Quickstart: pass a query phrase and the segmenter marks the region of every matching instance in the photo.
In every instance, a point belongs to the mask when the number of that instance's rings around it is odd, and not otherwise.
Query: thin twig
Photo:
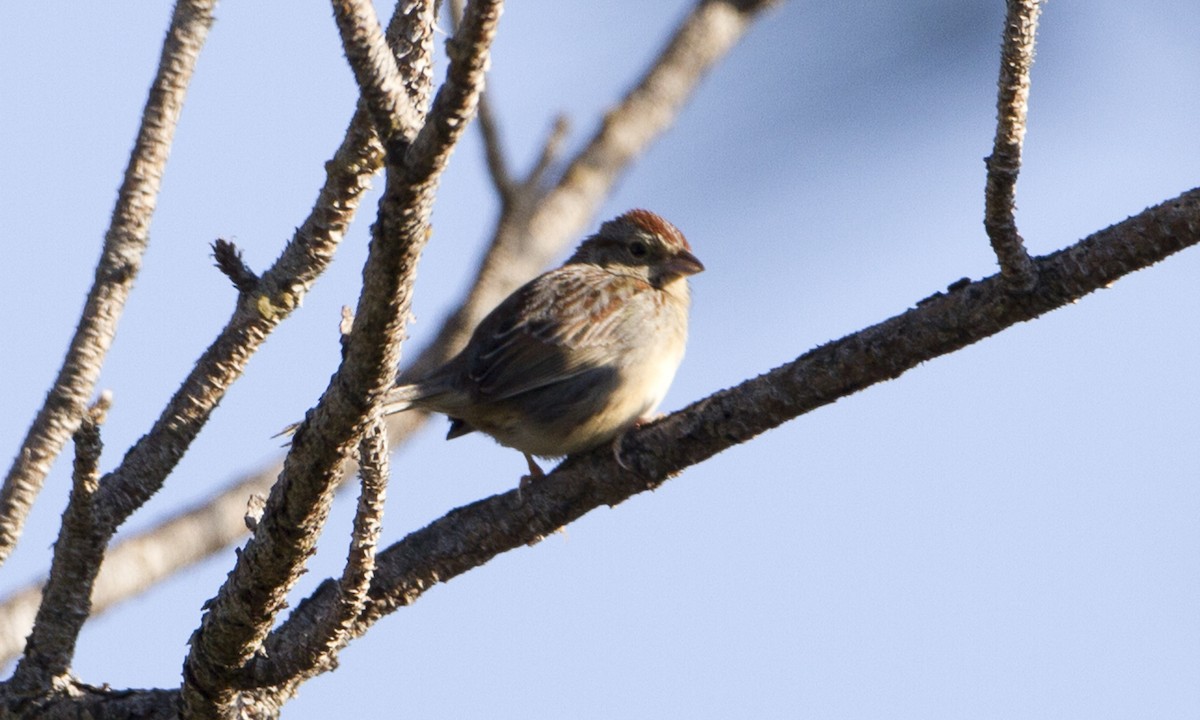
[[[214,262],[217,268],[227,276],[240,293],[247,294],[255,292],[258,288],[260,281],[258,277],[245,262],[241,252],[234,243],[223,238],[219,238],[212,243]]]
[[[52,464],[81,421],[90,398],[148,243],[150,222],[156,206],[160,184],[190,78],[212,22],[215,0],[179,0],[176,4],[138,132],[105,238],[101,258],[80,320],[56,380],[30,428],[0,489],[0,565],[9,557],[21,534],[26,519]]]
[[[619,504],[635,494],[656,488],[680,471],[789,420],[871,386],[895,378],[926,361],[953,352],[1016,325],[1062,307],[1185,248],[1200,244],[1200,187],[1096,233],[1069,247],[1035,260],[1041,281],[1031,293],[1014,294],[1001,274],[934,294],[904,313],[817,348],[774,370],[698,401],[660,421],[630,433],[623,442],[620,462],[607,447],[568,459],[544,479],[521,490],[515,489],[456,509],[379,553],[370,599],[352,635],[362,636],[377,619],[417,600],[428,589],[483,564],[502,552],[530,545],[594,509]],[[337,580],[327,580],[290,615],[265,649],[269,657],[286,650],[283,640],[298,637],[337,600]]]
[[[1030,77],[1041,0],[1008,0],[999,74],[997,108],[997,124],[993,153],[984,160],[988,170],[985,193],[985,227],[1003,274],[1013,288],[1022,291],[1029,291],[1037,281],[1034,265],[1015,224],[1015,186],[1021,163],[1022,144],[1026,130]]]
[[[311,666],[288,669],[287,674],[294,677],[307,674],[315,667],[332,667],[336,661],[337,653],[345,644],[350,634],[350,630],[366,603],[370,584],[374,575],[376,553],[380,534],[389,473],[386,431],[380,420],[371,425],[359,446],[359,470],[361,490],[353,523],[351,544],[339,584],[339,600],[312,634],[310,645],[314,651],[303,656],[311,660]]]
[[[111,403],[111,394],[103,393],[87,412],[74,435],[75,455],[72,490],[55,545],[51,569],[34,625],[12,679],[13,687],[22,693],[41,693],[65,684],[75,650],[78,635],[90,613],[91,591],[104,554],[104,532],[95,518],[93,500],[99,485],[100,474],[98,468],[102,447],[99,428]]]
[[[494,187],[503,204],[508,204],[514,201],[515,188],[505,155],[497,119],[490,101],[490,93],[484,93],[479,97],[478,116],[478,123],[484,148],[487,168]]]
[[[565,115],[560,114],[556,117],[546,138],[542,145],[541,152],[521,183],[521,192],[535,199],[540,199],[543,193],[543,184],[549,172],[557,163],[570,128],[570,123]]]

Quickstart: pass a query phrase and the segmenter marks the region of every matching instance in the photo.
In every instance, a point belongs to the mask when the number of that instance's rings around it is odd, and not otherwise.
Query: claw
[[[627,471],[632,470],[629,466],[625,464],[621,456],[623,441],[626,433],[622,433],[613,439],[612,446],[613,456],[619,467]]]

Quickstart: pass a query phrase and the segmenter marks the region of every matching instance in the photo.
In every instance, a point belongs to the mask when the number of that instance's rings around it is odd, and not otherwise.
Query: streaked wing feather
[[[598,268],[577,265],[563,267],[536,279],[508,298],[481,323],[472,342],[477,351],[468,360],[468,376],[475,384],[481,400],[501,400],[574,377],[611,359],[610,347],[615,335],[615,326],[623,320],[621,311],[632,293],[642,289],[636,281],[616,277]],[[513,318],[524,318],[523,322],[513,322]]]

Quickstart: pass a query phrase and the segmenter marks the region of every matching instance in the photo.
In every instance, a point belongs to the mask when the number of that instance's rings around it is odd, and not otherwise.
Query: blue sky
[[[381,623],[343,654],[341,668],[308,684],[284,716],[310,719],[343,712],[431,717],[1029,717],[1196,717],[1200,712],[1200,416],[1200,282],[1200,254],[1191,249],[1077,303],[789,423],[614,509],[598,510],[537,546],[515,551],[441,587]],[[671,131],[626,175],[600,216],[647,206],[683,229],[708,270],[695,278],[690,350],[663,408],[669,410],[785,362],[814,346],[895,314],[961,277],[983,278],[997,269],[982,229],[983,165],[994,131],[994,90],[1003,2],[928,1],[847,7],[790,2],[767,14],[707,81]],[[198,67],[167,172],[149,251],[100,384],[116,395],[105,431],[107,469],[140,436],[231,311],[235,291],[211,265],[209,242],[234,238],[254,268],[267,266],[305,215],[354,105],[355,87],[326,4],[224,2]],[[155,63],[170,8],[43,2],[0,5],[0,141],[6,262],[0,263],[3,387],[0,444],[14,452],[58,367],[85,294]],[[1190,2],[1054,1],[1043,12],[1017,220],[1033,253],[1047,253],[1196,185],[1200,166],[1194,119],[1200,115],[1200,7]],[[555,113],[568,113],[576,145],[645,65],[690,3],[559,3],[530,0],[506,8],[488,81],[514,164],[528,164]],[[136,530],[276,456],[275,431],[311,406],[336,365],[338,308],[355,300],[373,194],[327,275],[251,364],[162,492],[128,526]],[[88,625],[75,666],[83,681],[136,687],[176,685],[188,635],[234,559],[232,549]],[[438,420],[395,458],[384,535],[389,543],[462,503],[512,487],[524,468],[520,455],[475,435],[446,445]],[[456,152],[434,215],[435,234],[421,267],[411,349],[427,341],[467,281],[496,210],[474,134]],[[57,464],[0,588],[28,582],[45,568],[70,480],[67,461]],[[339,570],[355,499],[339,498],[324,543],[296,597]]]

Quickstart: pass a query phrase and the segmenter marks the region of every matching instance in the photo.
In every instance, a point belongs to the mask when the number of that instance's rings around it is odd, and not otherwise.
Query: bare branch
[[[450,60],[446,79],[434,98],[427,120],[406,153],[403,162],[405,177],[411,181],[433,182],[436,189],[436,180],[445,165],[453,148],[470,119],[474,116],[489,62],[489,51],[503,3],[497,0],[473,0],[467,7],[459,30],[446,42],[446,52]]]
[[[522,182],[522,192],[537,198],[541,198],[542,185],[549,171],[558,160],[570,127],[567,116],[559,114],[555,119],[544,143],[541,152]]]
[[[215,0],[179,0],[176,4],[138,132],[105,239],[102,255],[80,320],[62,366],[44,404],[32,424],[0,490],[0,565],[8,558],[22,532],[25,521],[52,464],[80,422],[96,382],[147,245],[150,221],[156,206],[159,188],[187,88],[212,20]]]
[[[1036,260],[1040,281],[1031,293],[1013,294],[1000,274],[925,298],[913,309],[804,354],[792,362],[699,401],[651,425],[632,432],[623,441],[622,467],[607,447],[565,461],[542,481],[460,507],[380,553],[369,601],[352,634],[361,635],[380,617],[413,602],[431,587],[489,561],[498,554],[534,543],[601,505],[613,506],[640,492],[655,488],[682,470],[798,416],[883,381],[893,379],[921,363],[955,351],[1015,325],[1070,304],[1120,278],[1200,242],[1200,189],[1195,189],[1086,238],[1072,246]],[[266,647],[268,655],[287,651],[284,641],[298,636],[337,601],[337,582],[328,579],[290,615]]]
[[[111,394],[103,393],[87,412],[74,436],[76,452],[73,477],[73,488],[64,514],[47,584],[24,654],[13,675],[12,685],[18,692],[43,693],[69,682],[68,673],[79,633],[90,612],[90,600],[93,583],[102,561],[106,538],[94,515],[93,500],[99,485],[99,463],[102,447],[99,428],[111,403]]]
[[[510,172],[501,139],[497,121],[491,105],[489,91],[480,94],[477,115],[477,121],[484,147],[486,165],[494,187],[503,205],[512,204],[516,188]],[[463,0],[450,0],[447,8],[452,31],[457,33],[463,14]]]
[[[334,16],[342,39],[344,51],[360,89],[361,95],[376,126],[386,139],[397,135],[407,142],[415,135],[422,118],[405,89],[401,73],[393,53],[386,41],[372,3],[368,0],[333,0]]]
[[[1037,280],[1034,266],[1015,224],[1015,186],[1021,163],[1021,152],[1025,133],[1030,83],[1029,75],[1034,55],[1035,39],[1041,0],[1008,0],[999,74],[997,108],[997,126],[993,152],[985,161],[988,170],[985,194],[985,227],[1004,276],[1014,288],[1024,291],[1031,289]]]
[[[310,665],[283,669],[282,674],[291,678],[305,677],[334,666],[337,654],[350,637],[350,630],[367,601],[369,587],[375,571],[376,552],[382,524],[386,487],[389,475],[386,433],[382,422],[375,422],[368,431],[359,447],[361,490],[353,523],[352,538],[347,559],[338,588],[339,597],[328,615],[320,619],[314,632],[306,639],[307,651],[295,653],[290,657],[312,660]]]
[[[228,277],[240,293],[252,293],[256,291],[260,282],[258,277],[244,261],[241,251],[232,242],[219,237],[212,245],[214,261],[217,268]]]
[[[246,535],[247,528],[244,522],[248,498],[257,495],[266,496],[281,467],[280,462],[251,475],[248,479],[194,505],[180,508],[176,514],[147,529],[117,541],[106,553],[92,593],[91,618],[96,617],[124,600],[142,593],[168,577],[205,559]],[[23,648],[41,600],[43,580],[22,588],[6,597],[0,607],[0,666],[16,658]]]
[[[501,8],[499,0],[470,3],[460,32],[447,43],[450,66],[424,125],[402,158],[388,157],[388,185],[382,198],[363,277],[363,287],[342,364],[312,414],[298,427],[279,479],[273,487],[261,522],[223,587],[210,604],[198,631],[192,637],[182,694],[186,715],[198,717],[223,717],[232,712],[239,676],[261,644],[315,546],[345,461],[392,384],[411,303],[411,290],[417,262],[429,235],[428,219],[439,177],[476,104]],[[427,2],[413,20],[431,28],[433,23],[433,3]],[[428,63],[428,58],[413,57],[409,62]]]
[[[497,120],[490,101],[490,93],[484,93],[479,97],[478,114],[478,123],[485,151],[486,163],[491,180],[503,204],[511,204],[514,200],[515,187],[504,152]]]

